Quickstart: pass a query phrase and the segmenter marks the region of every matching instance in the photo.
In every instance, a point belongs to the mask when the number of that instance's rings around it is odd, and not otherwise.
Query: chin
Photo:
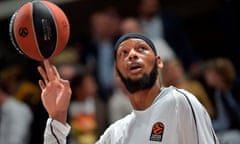
[[[142,75],[140,76],[129,76],[128,79],[131,79],[133,81],[137,81],[141,79],[142,79],[143,76]]]

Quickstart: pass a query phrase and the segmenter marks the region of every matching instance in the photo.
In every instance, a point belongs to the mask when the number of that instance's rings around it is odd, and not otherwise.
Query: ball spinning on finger
[[[11,18],[9,29],[10,38],[13,45],[20,53],[25,55],[32,59],[39,61],[46,59],[52,58],[58,55],[65,47],[69,39],[70,32],[70,28],[68,19],[64,12],[55,4],[49,1],[45,1],[35,0],[36,1],[29,2],[25,4],[19,9],[15,12]]]

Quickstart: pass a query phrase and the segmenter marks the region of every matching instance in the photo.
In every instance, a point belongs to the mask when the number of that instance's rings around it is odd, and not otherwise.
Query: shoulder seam
[[[186,94],[181,91],[177,89],[175,89],[175,90],[184,96],[188,103],[191,109],[193,116],[195,124],[197,136],[197,143],[199,144],[199,141],[198,130],[196,118],[196,115],[192,105],[189,98],[188,98]]]

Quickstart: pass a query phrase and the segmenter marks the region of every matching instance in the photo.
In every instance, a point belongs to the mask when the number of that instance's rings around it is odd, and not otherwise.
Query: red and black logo
[[[28,35],[28,29],[25,27],[20,27],[19,30],[19,35],[24,38]]]
[[[154,141],[161,142],[162,140],[163,135],[164,131],[164,124],[162,122],[158,122],[154,124],[152,128],[151,136],[150,137],[150,141]]]

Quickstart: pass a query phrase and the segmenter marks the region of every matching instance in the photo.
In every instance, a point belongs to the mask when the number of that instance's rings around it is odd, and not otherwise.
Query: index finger
[[[46,59],[43,61],[45,68],[45,70],[47,74],[48,80],[51,81],[55,79],[55,75],[53,69],[53,68],[50,63],[48,59]]]

